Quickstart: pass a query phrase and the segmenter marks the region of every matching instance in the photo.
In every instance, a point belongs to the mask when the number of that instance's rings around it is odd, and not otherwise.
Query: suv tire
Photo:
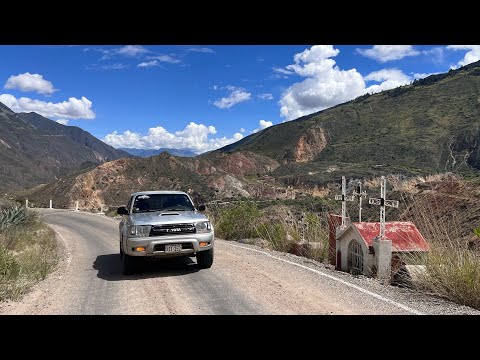
[[[205,251],[200,252],[196,253],[197,263],[199,267],[204,269],[209,268],[212,266],[214,257],[214,250],[212,247],[212,249]]]

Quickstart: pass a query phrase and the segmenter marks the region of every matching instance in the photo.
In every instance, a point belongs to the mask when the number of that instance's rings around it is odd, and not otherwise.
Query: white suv
[[[120,241],[120,253],[122,260],[124,274],[133,274],[137,262],[144,257],[161,257],[196,256],[198,265],[202,268],[210,268],[213,262],[214,254],[214,230],[206,215],[200,213],[205,210],[205,205],[200,205],[197,211],[194,206],[192,200],[186,193],[177,191],[145,191],[132,194],[126,207],[118,208],[117,213],[123,217],[119,225]]]

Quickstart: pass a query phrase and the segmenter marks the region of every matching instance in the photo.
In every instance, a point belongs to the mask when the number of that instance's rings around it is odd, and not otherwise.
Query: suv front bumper
[[[124,245],[124,251],[127,255],[134,256],[167,257],[187,255],[211,249],[214,244],[214,234],[213,233],[185,235],[178,235],[155,237],[131,237],[126,239]],[[165,252],[164,249],[166,244],[182,244],[182,250],[174,252]],[[136,247],[145,247],[145,251],[136,251]],[[200,242],[205,242],[209,245],[200,247]]]

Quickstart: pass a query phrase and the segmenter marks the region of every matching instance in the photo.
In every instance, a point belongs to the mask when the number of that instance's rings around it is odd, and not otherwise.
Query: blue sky
[[[271,125],[290,120],[349,100],[367,92],[376,92],[405,84],[428,74],[442,72],[480,59],[480,45],[426,46],[345,45],[247,46],[242,45],[224,46],[151,46],[145,45],[87,46],[0,46],[0,100],[15,111],[35,111],[54,120],[80,127],[116,147],[158,148],[163,147],[190,148],[199,153],[218,148]]]

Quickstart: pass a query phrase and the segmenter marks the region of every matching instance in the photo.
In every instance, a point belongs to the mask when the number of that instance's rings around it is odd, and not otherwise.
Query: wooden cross
[[[342,194],[340,195],[335,195],[335,200],[342,201],[342,218],[341,229],[345,228],[346,224],[346,201],[354,201],[354,196],[347,196],[346,193],[346,181],[345,176],[342,176]]]
[[[381,198],[369,198],[369,204],[376,205],[380,206],[380,239],[385,239],[385,206],[391,207],[398,208],[399,202],[395,200],[386,200],[386,180],[383,175],[381,178]]]
[[[353,196],[359,198],[359,222],[362,222],[362,203],[364,197],[365,199],[367,195],[366,191],[363,191],[362,187],[362,183],[363,182],[359,181],[355,191],[353,192]]]

